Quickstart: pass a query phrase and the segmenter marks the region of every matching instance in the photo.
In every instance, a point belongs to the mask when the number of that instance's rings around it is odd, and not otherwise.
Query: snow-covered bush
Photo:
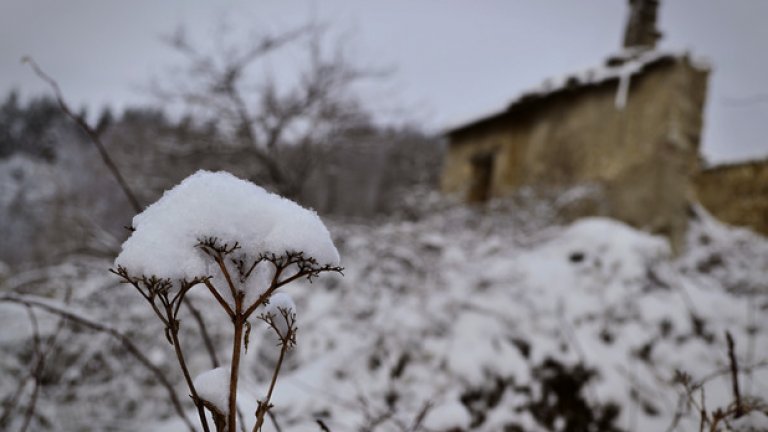
[[[340,272],[339,255],[324,224],[315,213],[228,173],[199,171],[165,193],[163,197],[134,218],[131,236],[125,242],[112,270],[125,283],[134,287],[150,305],[165,328],[165,335],[174,350],[204,431],[210,431],[205,409],[210,412],[217,431],[235,432],[238,415],[237,402],[238,374],[243,348],[247,349],[252,317],[258,317],[274,330],[280,342],[280,355],[266,396],[258,402],[254,430],[260,430],[265,417],[272,406],[270,401],[285,352],[295,345],[296,322],[295,305],[287,293],[275,293],[280,288],[301,278],[311,279],[326,271]],[[193,381],[180,340],[180,309],[190,291],[194,288],[207,291],[231,321],[233,334],[231,364],[200,374]]]

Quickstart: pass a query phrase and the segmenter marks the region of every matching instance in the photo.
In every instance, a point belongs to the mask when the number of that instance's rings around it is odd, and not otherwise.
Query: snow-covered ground
[[[292,361],[292,369],[280,377],[275,400],[277,418],[286,430],[317,431],[316,418],[322,418],[332,431],[375,430],[406,430],[421,420],[425,430],[473,429],[490,431],[519,430],[607,430],[608,426],[634,431],[667,430],[680,412],[676,430],[699,430],[698,414],[686,405],[683,386],[674,382],[677,370],[688,373],[695,381],[706,380],[706,404],[713,409],[733,400],[728,375],[710,377],[729,368],[724,332],[732,332],[742,367],[768,361],[768,323],[763,316],[768,303],[768,245],[764,239],[747,232],[726,227],[703,215],[690,232],[691,252],[673,259],[665,241],[608,219],[585,219],[565,227],[522,232],[503,224],[474,223],[483,215],[466,211],[460,215],[438,215],[419,222],[388,223],[382,226],[336,226],[334,231],[346,267],[345,278],[294,288],[291,295],[299,302],[299,345]],[[768,370],[758,369],[740,377],[744,393],[768,396]],[[269,370],[268,355],[251,354],[252,371]],[[265,383],[254,382],[244,389],[245,399],[257,400]],[[579,402],[590,406],[595,418],[586,421],[578,411]]]
[[[732,333],[741,369],[741,393],[768,398],[768,319],[768,241],[750,232],[723,226],[702,212],[690,231],[688,253],[672,258],[666,241],[608,219],[587,218],[566,226],[553,226],[536,215],[448,207],[416,221],[390,221],[377,224],[327,223],[345,266],[344,276],[327,276],[286,287],[298,309],[298,347],[289,355],[273,399],[275,416],[283,431],[317,431],[319,418],[334,432],[356,431],[447,430],[516,431],[563,430],[699,431],[697,410],[689,406],[682,384],[675,383],[676,370],[689,374],[693,384],[704,381],[707,408],[726,406],[732,399],[725,331]],[[80,391],[43,393],[41,408],[48,421],[62,418],[70,430],[87,425],[90,414],[98,430],[186,430],[165,402],[164,395],[131,358],[121,354],[107,336],[102,339],[101,365],[128,372],[104,374],[96,384],[86,379]],[[186,393],[173,364],[172,351],[140,296],[105,273],[111,263],[97,260],[58,281],[80,281],[71,304],[84,314],[103,318],[134,335],[153,361],[169,372],[184,400]],[[246,419],[252,418],[257,399],[262,396],[279,350],[264,325],[254,325],[251,347],[245,356],[240,399]],[[16,330],[3,332],[2,347],[20,345],[24,309],[1,303],[0,324],[4,330],[12,319]],[[224,316],[216,309],[207,314],[223,360],[229,355]],[[196,353],[190,361],[194,374],[210,368],[206,353],[189,332],[184,344]],[[6,280],[5,288],[31,292],[17,276]],[[0,366],[7,372],[23,368],[4,354]],[[69,356],[88,366],[87,361],[64,349]],[[755,412],[752,425],[766,420]],[[63,298],[60,287],[47,294]],[[96,408],[77,408],[84,403],[96,404]],[[55,398],[68,396],[66,405]],[[190,403],[189,418],[196,418]],[[68,366],[63,373],[76,374]],[[269,421],[264,430],[275,429]]]

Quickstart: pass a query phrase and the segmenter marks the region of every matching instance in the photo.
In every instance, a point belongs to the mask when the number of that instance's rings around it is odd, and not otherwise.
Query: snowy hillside
[[[371,430],[406,430],[419,423],[427,430],[668,430],[679,411],[676,430],[698,430],[698,415],[686,408],[682,385],[673,383],[676,369],[690,374],[694,381],[707,379],[706,396],[709,408],[725,405],[732,399],[728,375],[710,379],[712,373],[729,370],[724,331],[733,333],[740,362],[745,367],[768,361],[768,324],[764,317],[768,301],[765,273],[768,269],[768,246],[764,239],[722,226],[704,216],[691,232],[692,252],[671,262],[667,242],[608,219],[584,219],[568,227],[524,233],[510,229],[487,232],[471,223],[480,214],[451,214],[416,223],[393,223],[373,229],[367,226],[338,226],[335,231],[346,269],[345,277],[324,286],[306,286],[291,293],[299,301],[299,347],[293,359],[293,370],[281,377],[275,401],[277,418],[285,430],[318,431],[314,418],[320,418],[334,431]],[[745,394],[768,395],[768,370],[758,369],[741,377]],[[263,357],[252,356],[253,370],[265,368]],[[256,399],[262,388],[255,383],[248,393]]]
[[[691,386],[704,381],[708,410],[727,405],[732,399],[725,331],[732,333],[741,370],[742,394],[768,397],[768,319],[768,241],[749,232],[726,227],[701,214],[691,230],[689,252],[674,260],[665,241],[608,219],[585,219],[565,227],[548,227],[546,216],[450,208],[415,222],[389,222],[373,226],[335,222],[328,225],[341,254],[345,275],[287,287],[298,308],[298,347],[289,357],[273,398],[275,418],[283,431],[319,431],[318,418],[333,432],[357,431],[448,430],[511,431],[568,430],[699,431],[698,412],[690,406],[676,370],[689,374]],[[86,381],[68,392],[44,392],[42,416],[77,430],[89,424],[99,430],[186,430],[167,404],[162,390],[106,336],[99,340],[108,353],[67,353],[71,357],[90,355],[97,383]],[[62,280],[87,280],[74,291],[79,311],[90,316],[110,316],[114,325],[134,335],[153,361],[174,377],[172,351],[134,293],[105,274],[109,263],[90,262]],[[251,348],[245,357],[244,387],[239,399],[246,419],[251,419],[257,399],[263,394],[278,351],[264,326],[255,325]],[[191,363],[196,372],[211,368],[201,344]],[[24,309],[3,304],[2,325],[13,315],[18,325]],[[223,338],[225,321],[219,315],[207,315],[215,335]],[[5,286],[32,293],[33,289],[17,277]],[[229,340],[217,341],[220,358],[227,358]],[[18,338],[3,338],[3,347],[18,346]],[[753,413],[752,424],[765,420],[761,413]],[[175,376],[179,396],[185,396],[181,381]],[[48,294],[62,299],[61,290],[48,289]],[[196,346],[191,332],[186,346]],[[22,366],[5,364],[4,371]],[[196,417],[190,403],[189,418]]]

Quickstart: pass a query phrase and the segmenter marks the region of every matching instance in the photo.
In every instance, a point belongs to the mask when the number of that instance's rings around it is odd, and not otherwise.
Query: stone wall
[[[702,170],[695,179],[696,193],[698,200],[709,212],[722,221],[733,225],[746,226],[768,237],[768,159],[764,160],[720,166]]]
[[[687,205],[693,194],[690,179],[698,169],[699,142],[708,71],[694,66],[687,58],[670,56],[651,63],[631,77],[627,101],[623,108],[615,103],[620,80],[616,78],[588,85],[573,85],[545,95],[536,95],[521,99],[504,112],[449,132],[450,146],[445,161],[442,180],[443,192],[460,196],[470,201],[508,195],[522,186],[565,187],[583,183],[601,184],[607,192],[605,206],[608,215],[641,228],[668,235],[674,246],[680,246],[687,224]]]

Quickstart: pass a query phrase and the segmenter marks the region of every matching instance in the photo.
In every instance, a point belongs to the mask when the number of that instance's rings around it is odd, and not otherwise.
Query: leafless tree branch
[[[27,295],[23,296],[12,294],[0,295],[0,302],[10,302],[37,308],[62,317],[96,331],[108,334],[120,342],[126,350],[148,370],[166,390],[173,406],[179,416],[191,432],[196,430],[186,415],[181,403],[162,370],[155,366],[127,336],[115,328],[86,317],[70,309],[63,305],[52,302],[47,299],[40,298]]]
[[[180,102],[190,108],[201,109],[231,133],[231,137],[238,145],[249,149],[262,166],[261,175],[282,194],[291,197],[298,195],[314,158],[308,152],[314,147],[313,143],[322,143],[331,135],[360,122],[363,115],[359,103],[351,96],[350,88],[357,82],[386,75],[385,71],[362,68],[353,64],[339,47],[330,54],[323,46],[327,27],[316,23],[310,23],[277,35],[268,35],[252,38],[244,45],[228,44],[209,54],[195,47],[182,30],[164,39],[169,47],[184,57],[187,81],[170,88],[155,86],[154,93],[164,101]],[[260,75],[261,79],[253,79],[252,67],[282,48],[304,42],[307,55],[307,67],[298,76],[295,85],[288,89],[282,88],[269,76]],[[306,155],[287,162],[279,153],[281,148],[301,148]]]
[[[75,122],[88,137],[97,149],[104,163],[110,171],[117,182],[136,213],[141,212],[142,207],[135,195],[132,191],[104,146],[98,133],[87,123],[86,119],[72,111],[64,99],[58,83],[43,71],[31,57],[27,56],[22,59],[22,62],[30,65],[36,75],[48,84],[53,90],[58,103],[62,111]]]
[[[204,342],[204,344],[209,355],[213,369],[219,367],[219,362],[212,339],[207,329],[207,327],[203,317],[199,310],[193,305],[191,298],[186,297],[184,302],[195,320]]]

